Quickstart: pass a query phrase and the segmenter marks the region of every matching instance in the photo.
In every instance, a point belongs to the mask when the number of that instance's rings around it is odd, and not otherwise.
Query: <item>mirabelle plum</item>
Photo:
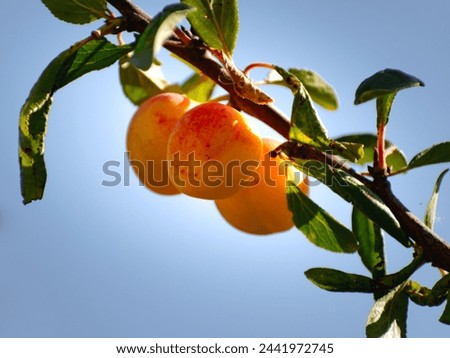
[[[151,190],[159,194],[172,195],[180,193],[169,179],[168,175],[167,148],[168,139],[177,122],[188,109],[197,104],[185,96],[177,93],[163,93],[152,97],[143,102],[139,107],[132,118],[128,128],[126,144],[130,162],[134,171],[144,185]]]
[[[197,106],[185,113],[177,123],[169,139],[167,156],[170,161],[170,167],[169,174],[172,181],[179,191],[190,196],[205,199],[220,199],[228,197],[236,193],[242,186],[243,182],[249,179],[262,158],[262,139],[254,133],[241,113],[229,106],[214,102],[209,102]]]
[[[274,139],[263,138],[264,152],[264,157],[257,171],[258,176],[255,178],[255,182],[228,198],[215,201],[217,207],[222,216],[233,226],[238,229],[247,233],[263,235],[285,231],[289,229],[293,226],[292,215],[288,208],[286,194],[286,182],[287,178],[296,182],[304,193],[308,193],[307,177],[282,161],[279,157],[273,158],[270,155],[270,151],[276,148],[280,143]]]

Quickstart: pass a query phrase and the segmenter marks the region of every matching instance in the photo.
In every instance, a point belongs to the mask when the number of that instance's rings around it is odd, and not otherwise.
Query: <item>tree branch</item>
[[[121,14],[124,21],[123,28],[125,31],[142,33],[148,25],[152,17],[149,15],[131,1],[129,0],[108,0],[107,2],[116,8]]]
[[[302,157],[323,162],[344,170],[359,180],[378,195],[385,203],[399,222],[405,232],[423,249],[426,259],[435,266],[450,271],[450,245],[428,228],[401,203],[394,195],[391,190],[390,184],[387,180],[381,181],[372,181],[362,176],[352,169],[341,162],[337,157],[328,155],[308,146],[302,146],[301,153]],[[235,91],[233,83],[225,83],[221,81],[222,67],[207,51],[194,47],[188,47],[175,40],[170,40],[165,43],[164,47],[200,70],[204,74],[213,80],[230,94],[232,105],[254,117],[259,119],[281,134],[284,138],[289,139],[290,120],[272,105],[260,105],[239,96]],[[150,16],[129,0],[106,0],[121,13],[124,21],[121,30],[142,33],[151,20]]]
[[[386,180],[378,184],[376,180],[372,184],[372,189],[387,205],[399,222],[404,232],[416,242],[423,250],[426,260],[431,262],[435,266],[449,271],[450,265],[450,245],[446,242],[430,229],[403,205],[397,197],[392,192],[390,183]]]

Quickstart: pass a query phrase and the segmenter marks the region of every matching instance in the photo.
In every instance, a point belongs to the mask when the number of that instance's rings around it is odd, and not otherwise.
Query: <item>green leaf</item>
[[[396,95],[396,91],[395,93],[391,93],[383,96],[381,96],[376,99],[377,119],[377,128],[379,129],[381,125],[385,125],[388,123],[391,109],[394,100]]]
[[[366,334],[368,338],[406,338],[406,325],[408,305],[408,296],[405,285],[401,285],[376,301],[369,315],[366,327]]]
[[[339,107],[339,102],[338,97],[333,87],[324,80],[320,75],[315,72],[311,70],[305,69],[298,69],[292,68],[288,71],[295,75],[302,83],[308,92],[314,102],[315,102],[324,108],[330,110],[335,110]]]
[[[450,325],[450,290],[447,295],[447,300],[445,308],[440,318],[439,319],[440,322],[444,324]]]
[[[436,297],[439,297],[447,294],[450,288],[450,274],[448,273],[436,282],[432,289],[432,295]]]
[[[228,55],[232,54],[236,44],[239,27],[239,17],[237,0],[182,0],[180,1],[197,9],[191,13],[187,17],[195,31],[208,46],[224,51]]]
[[[84,24],[89,23],[105,16],[105,14],[107,7],[106,0],[41,0],[54,16],[63,21],[76,24]]]
[[[410,246],[411,242],[401,228],[400,225],[390,210],[378,196],[361,182],[349,174],[340,169],[334,168],[321,162],[310,160],[306,160],[295,159],[294,166],[308,175],[316,178],[326,185],[333,191],[347,201],[360,210],[369,218],[380,226],[384,230],[406,247]]]
[[[377,116],[377,128],[379,129],[388,123],[389,117],[393,102],[398,91],[408,88],[420,86],[424,86],[423,82],[414,76],[407,74],[399,70],[391,69],[386,69],[376,73],[362,82],[356,91],[354,104],[359,104],[370,100],[376,98]]]
[[[183,83],[181,87],[183,92],[191,99],[195,101],[202,103],[207,101],[211,98],[213,91],[215,87],[215,82],[208,77],[199,73],[195,73],[190,77]]]
[[[358,252],[364,265],[372,274],[373,278],[378,278],[386,274],[386,266],[384,250],[384,241],[382,232],[379,226],[371,220],[358,209],[353,206],[352,217],[352,226],[353,232],[359,243]]]
[[[315,147],[323,151],[329,150],[336,151],[341,156],[354,162],[360,159],[364,153],[362,144],[354,143],[334,141],[328,138],[327,132],[312,102],[311,97],[303,84],[300,82],[291,87],[294,93],[294,98],[291,117],[291,126],[289,136],[292,141],[307,144]],[[275,68],[286,81],[293,82],[290,76],[297,77],[277,66]]]
[[[289,182],[287,189],[288,206],[293,215],[293,220],[296,226],[307,238],[311,242],[317,246],[333,252],[348,253],[356,252],[357,244],[356,239],[351,231],[315,203],[306,195],[293,183]]]
[[[131,45],[117,46],[108,41],[104,38],[91,41],[76,50],[73,60],[66,63],[65,62],[63,75],[59,79],[57,83],[57,88],[60,88],[72,82],[87,73],[108,67],[118,61],[119,59],[134,49]]]
[[[40,77],[31,90],[29,96],[20,111],[19,130],[19,159],[21,174],[21,188],[24,205],[32,201],[32,200],[41,199],[43,195],[47,175],[43,156],[44,152],[44,139],[46,132],[47,122],[49,110],[52,103],[52,97],[59,77],[64,64],[72,58],[73,54],[70,49],[63,52],[52,61],[43,72]]]
[[[429,202],[427,206],[425,215],[424,222],[431,230],[433,230],[436,213],[436,210],[439,192],[440,187],[442,180],[449,170],[450,169],[445,169],[439,176],[435,184],[432,195]]]
[[[372,280],[368,277],[356,274],[352,274],[329,268],[313,268],[306,271],[305,274],[308,279],[317,286],[325,290],[335,292],[354,292],[369,293],[373,292],[372,287]]]
[[[173,30],[177,25],[189,12],[194,11],[191,7],[182,3],[175,4],[166,6],[163,10],[154,17],[138,40],[134,53],[130,61],[134,65],[143,70],[148,70],[154,62],[154,57],[167,39],[173,34]]]
[[[358,104],[380,97],[387,95],[394,94],[403,89],[420,86],[424,86],[424,83],[419,79],[402,71],[394,69],[386,69],[376,73],[363,81],[356,90],[354,103]]]
[[[29,95],[21,109],[19,120],[19,158],[21,174],[21,188],[24,204],[42,198],[47,177],[44,159],[44,142],[48,117],[53,95],[57,90],[89,71],[98,70],[108,66],[131,50],[131,47],[118,47],[103,39],[98,39],[85,44],[81,42],[64,51],[53,60],[45,69],[31,90]]]
[[[302,143],[311,145],[319,148],[328,147],[330,141],[328,137],[326,129],[312,103],[311,98],[303,85],[301,83],[299,89],[294,95],[291,119],[291,124],[290,139]]]
[[[358,162],[364,155],[364,145],[359,143],[330,140],[328,147],[323,149],[329,153],[331,149],[334,155],[338,155],[353,162]]]
[[[335,139],[336,141],[351,142],[363,144],[364,152],[363,156],[357,162],[357,164],[362,165],[369,163],[373,163],[374,157],[374,149],[377,144],[377,136],[373,134],[365,133],[357,134],[342,136]],[[388,166],[394,172],[402,169],[407,166],[407,161],[405,156],[403,152],[399,149],[392,143],[386,140],[385,142],[385,146],[387,154],[386,161]]]
[[[348,197],[351,203],[365,214],[369,218],[376,223],[400,243],[404,246],[407,247],[411,246],[411,242],[400,226],[397,220],[389,209],[378,196],[359,181],[347,173],[337,169],[334,178],[337,179],[338,185],[332,185],[332,190],[338,193],[342,190],[342,194]]]
[[[408,293],[411,300],[415,303],[421,306],[435,307],[441,305],[444,301],[448,299],[449,294],[450,282],[450,274],[446,274],[446,275],[436,282],[432,289],[422,286],[418,283],[413,281],[408,281],[408,287],[409,285]],[[448,311],[449,307],[446,307],[443,315],[445,320],[450,324],[449,313]],[[446,319],[444,315],[446,315]]]
[[[426,261],[424,257],[423,253],[416,253],[411,262],[400,270],[394,273],[380,277],[377,281],[377,283],[380,289],[392,289],[403,283],[405,283]]]
[[[163,91],[169,84],[164,77],[161,70],[161,66],[153,64],[148,71],[143,71],[129,62],[129,57],[128,55],[121,58],[120,61],[119,74],[122,87],[124,93],[130,101],[136,105],[139,105],[148,98],[163,92]]]
[[[276,84],[283,85],[289,88],[295,95],[300,89],[301,83],[297,76],[290,72],[276,65],[273,65],[273,70],[269,74],[267,81],[272,84]],[[272,78],[275,77],[275,80]]]
[[[424,150],[413,157],[408,165],[408,169],[411,169],[427,165],[442,163],[446,162],[450,162],[450,142],[441,142],[429,148]]]

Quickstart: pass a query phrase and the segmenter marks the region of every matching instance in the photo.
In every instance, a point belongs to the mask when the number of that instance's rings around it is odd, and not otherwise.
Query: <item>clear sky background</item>
[[[365,324],[372,302],[371,295],[330,293],[319,289],[306,280],[303,272],[312,267],[326,266],[363,274],[367,273],[357,255],[332,254],[313,246],[295,228],[286,233],[263,237],[246,235],[230,227],[219,215],[213,203],[183,196],[163,197],[146,190],[130,174],[130,186],[102,187],[102,180],[111,180],[101,169],[108,160],[120,161],[123,174],[126,128],[135,108],[122,94],[116,66],[86,76],[56,94],[50,117],[46,147],[48,178],[44,199],[24,207],[21,202],[17,153],[18,113],[33,84],[47,64],[59,53],[100,25],[77,26],[61,22],[52,16],[39,0],[25,2],[9,1],[3,4],[3,42],[0,60],[0,101],[2,112],[0,129],[0,337],[363,337]],[[272,62],[282,66],[314,69],[332,84],[339,94],[341,106],[337,112],[319,111],[331,136],[362,132],[373,132],[375,127],[375,103],[353,106],[354,92],[360,82],[377,71],[388,67],[401,69],[422,79],[427,86],[402,92],[397,95],[386,136],[401,148],[409,159],[435,142],[450,140],[449,96],[450,70],[450,1],[375,1],[264,1],[240,0],[241,26],[235,61],[241,68],[254,61]],[[415,214],[422,217],[438,174],[449,164],[419,169],[393,179],[394,191]],[[428,309],[410,304],[408,331],[410,337],[450,337],[450,328],[437,322],[444,306]],[[347,225],[350,220],[350,206],[320,185],[312,190],[311,196]],[[450,240],[450,177],[442,185],[436,232]],[[386,236],[389,271],[393,272],[409,262],[411,253]],[[159,56],[165,63],[167,78],[177,80],[187,77],[190,70],[171,59],[163,50]],[[288,90],[270,90],[278,107],[289,114],[291,97]],[[431,286],[439,277],[438,270],[428,267],[413,278]],[[169,2],[152,0],[136,2],[152,15]],[[259,125],[262,134],[276,136],[269,129]],[[255,76],[264,76],[264,72],[255,71]]]

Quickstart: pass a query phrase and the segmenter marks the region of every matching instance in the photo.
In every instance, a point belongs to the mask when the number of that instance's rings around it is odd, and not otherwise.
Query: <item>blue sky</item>
[[[0,99],[3,111],[0,132],[0,337],[361,337],[372,302],[370,295],[334,294],[320,290],[307,281],[302,272],[312,267],[324,266],[364,274],[365,269],[356,256],[331,254],[312,245],[295,229],[282,234],[260,237],[243,234],[230,227],[219,215],[212,202],[182,196],[164,197],[147,191],[131,176],[129,186],[106,187],[100,184],[109,178],[102,171],[103,164],[110,160],[119,161],[125,174],[124,152],[126,128],[135,108],[121,93],[116,66],[86,76],[56,94],[50,116],[46,148],[48,179],[44,200],[25,206],[21,204],[17,150],[17,124],[19,110],[35,80],[53,57],[100,25],[75,26],[55,20],[39,0],[23,5],[19,2],[6,2],[2,53]],[[437,142],[450,139],[448,112],[448,85],[450,78],[450,3],[443,0],[401,2],[383,0],[375,2],[350,0],[345,2],[285,0],[281,2],[259,1],[240,1],[241,27],[234,60],[241,68],[252,62],[266,61],[287,67],[309,68],[317,71],[334,86],[340,97],[340,109],[336,112],[319,111],[331,136],[362,132],[373,132],[375,125],[374,102],[353,106],[354,91],[362,80],[377,71],[388,67],[401,69],[422,79],[427,86],[402,92],[397,96],[386,136],[402,149],[408,158]],[[419,169],[392,179],[394,191],[415,214],[422,217],[437,176],[447,165]],[[450,329],[437,322],[443,308],[424,309],[411,304],[407,330],[410,337],[449,337]],[[348,225],[351,208],[324,187],[314,187],[311,196]],[[450,184],[445,178],[441,191],[436,230],[442,237],[450,238]],[[392,272],[408,262],[411,254],[387,236],[388,269]],[[188,70],[162,51],[159,56],[164,61],[166,77],[176,81],[189,75]],[[289,114],[291,97],[287,90],[270,90],[279,108]],[[439,276],[437,270],[427,267],[414,278],[430,286]],[[141,1],[136,2],[151,14],[158,12],[167,1]],[[255,123],[264,135],[275,136],[268,128]]]

